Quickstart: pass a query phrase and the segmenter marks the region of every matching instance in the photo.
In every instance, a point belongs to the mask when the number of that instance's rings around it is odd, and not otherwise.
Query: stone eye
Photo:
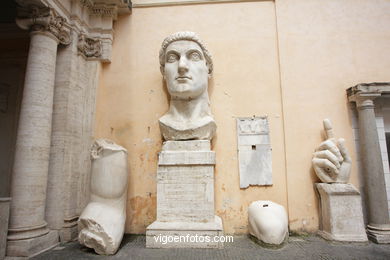
[[[172,63],[178,60],[178,56],[175,54],[168,54],[167,57],[166,61],[169,63]]]
[[[190,59],[193,61],[197,61],[201,60],[201,55],[197,52],[192,52],[190,55]]]

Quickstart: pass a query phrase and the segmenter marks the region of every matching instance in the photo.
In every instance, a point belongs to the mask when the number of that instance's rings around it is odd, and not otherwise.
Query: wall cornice
[[[276,0],[133,0],[132,3],[133,1],[132,7],[135,8],[159,7],[170,6],[188,5],[207,4],[229,3],[251,2],[262,2],[269,1],[273,2]]]
[[[373,100],[377,98],[378,97],[385,97],[389,98],[390,96],[390,82],[374,82],[372,83],[362,83],[355,86],[351,87],[346,90],[348,99],[351,102],[356,102],[356,104],[358,104],[362,103],[362,100]]]

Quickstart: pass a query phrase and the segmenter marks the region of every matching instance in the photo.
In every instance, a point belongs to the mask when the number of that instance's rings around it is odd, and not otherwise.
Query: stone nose
[[[186,57],[184,56],[180,57],[180,58],[178,66],[178,70],[180,74],[186,73],[188,70],[188,61]]]

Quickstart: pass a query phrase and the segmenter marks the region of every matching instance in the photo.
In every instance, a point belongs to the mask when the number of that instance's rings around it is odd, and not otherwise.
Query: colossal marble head
[[[211,56],[205,46],[194,32],[177,32],[167,37],[163,42],[159,53],[160,67],[161,72],[164,76],[167,85],[168,91],[172,99],[185,100],[194,99],[202,95],[207,90],[208,84],[208,79],[212,72],[213,66]]]
[[[167,37],[163,42],[159,53],[160,69],[164,77],[170,97],[170,106],[168,112],[159,119],[160,130],[165,140],[189,140],[204,139],[211,140],[216,130],[216,125],[210,110],[208,92],[208,80],[212,73],[213,67],[211,56],[205,46],[200,40],[196,34],[192,32],[177,32]]]

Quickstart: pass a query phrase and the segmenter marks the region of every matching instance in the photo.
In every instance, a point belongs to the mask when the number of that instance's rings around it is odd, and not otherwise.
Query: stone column
[[[70,241],[78,236],[77,221],[80,214],[78,203],[80,197],[85,197],[88,203],[89,197],[83,191],[87,186],[84,180],[90,176],[90,149],[92,142],[92,119],[94,115],[95,101],[95,95],[98,71],[98,63],[102,53],[101,40],[88,37],[84,34],[73,31],[72,36],[73,40],[71,44],[58,50],[56,68],[52,130],[47,192],[46,209],[46,219],[50,229],[59,230],[60,242]]]
[[[381,158],[381,153],[376,124],[373,99],[379,95],[366,95],[358,94],[356,101],[359,119],[359,134],[362,165],[364,174],[367,203],[368,209],[367,208],[368,222],[367,231],[370,238],[371,239],[378,243],[390,243],[390,225],[387,200],[383,166]]]
[[[39,9],[35,8],[28,17],[20,18],[17,22],[20,27],[31,30],[31,38],[20,114],[17,134],[16,147],[11,188],[11,195],[12,199],[7,248],[7,256],[31,256],[53,246],[58,243],[58,233],[48,230],[45,218],[45,208],[48,168],[50,148],[55,70],[57,50],[57,46],[60,42],[65,43],[69,41],[66,33],[63,29],[65,19],[57,15],[52,11],[46,8]]]

